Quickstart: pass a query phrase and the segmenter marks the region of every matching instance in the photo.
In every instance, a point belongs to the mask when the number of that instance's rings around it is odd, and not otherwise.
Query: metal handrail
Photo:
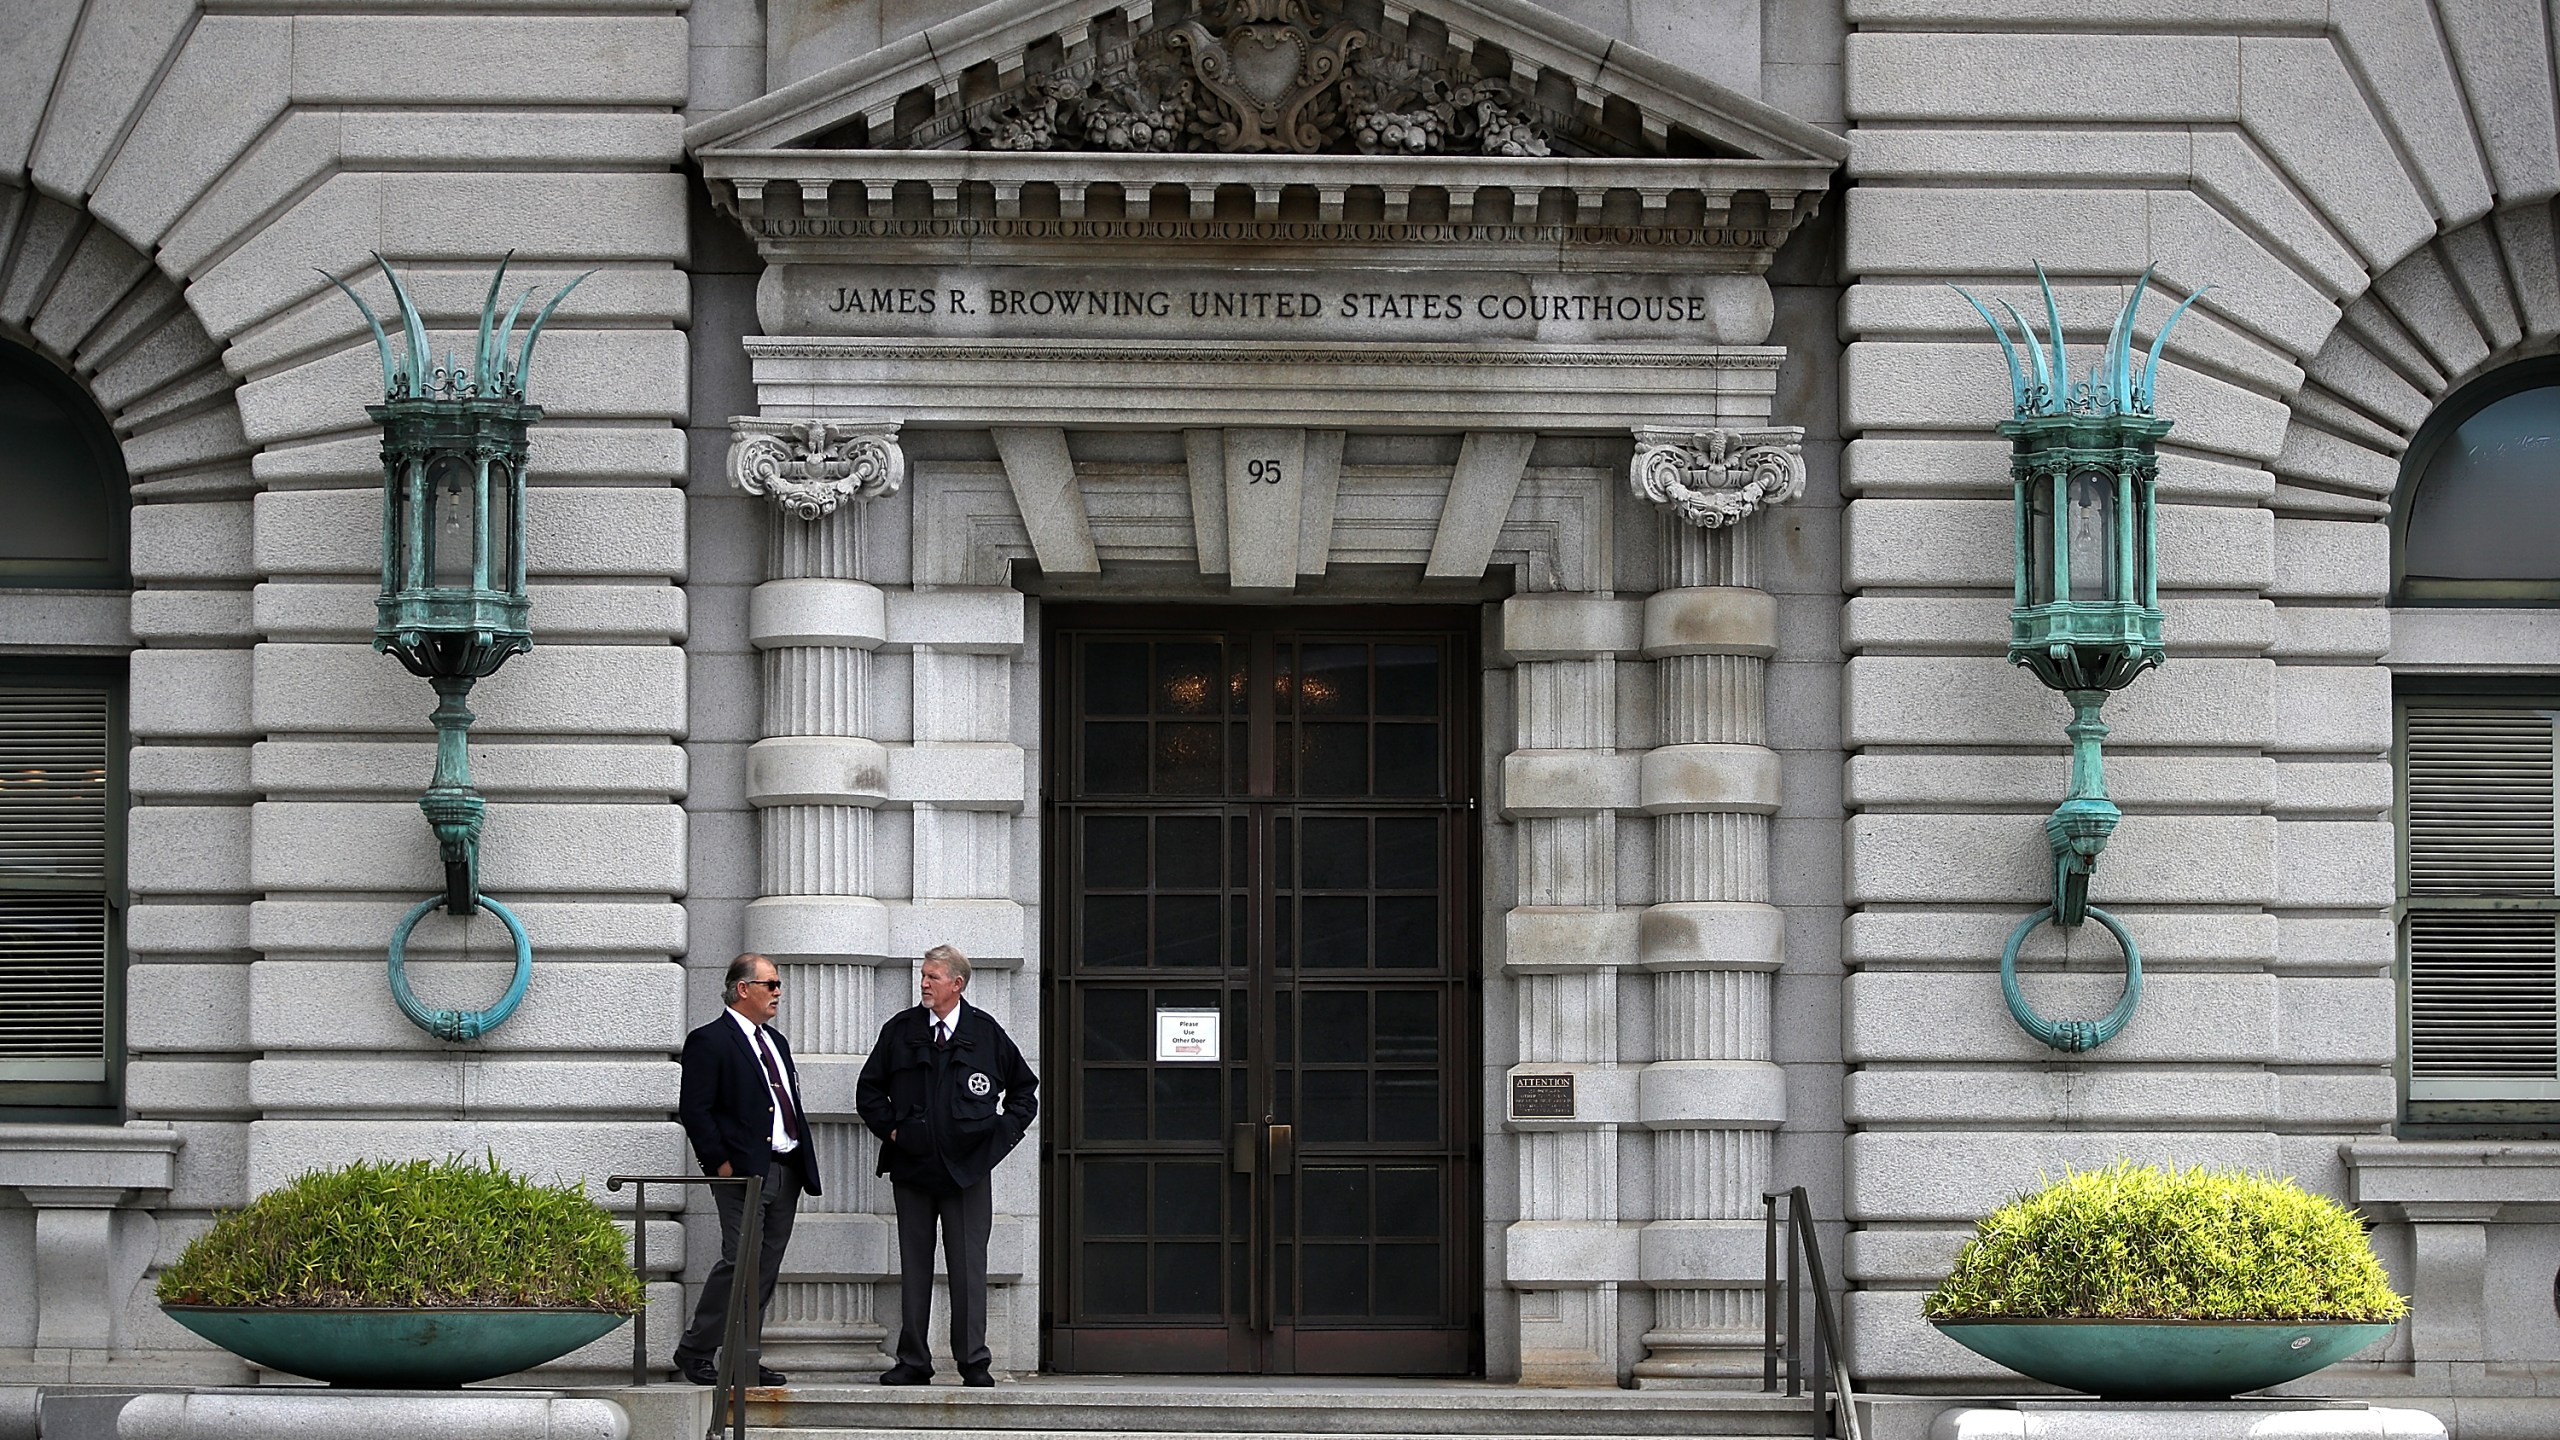
[[[1785,1199],[1788,1260],[1784,1270],[1786,1321],[1783,1344],[1787,1396],[1805,1394],[1801,1295],[1809,1280],[1815,1317],[1810,1368],[1814,1377],[1812,1407],[1819,1433],[1829,1440],[1836,1416],[1839,1440],[1862,1440],[1853,1381],[1846,1366],[1845,1353],[1805,1188],[1797,1185],[1784,1191],[1764,1192],[1764,1330],[1763,1391],[1777,1391],[1782,1343],[1777,1321],[1780,1280],[1779,1202]]]
[[[634,1187],[634,1269],[646,1284],[647,1185],[664,1184],[744,1187],[743,1208],[731,1279],[730,1298],[719,1356],[715,1395],[724,1399],[733,1440],[746,1440],[745,1389],[761,1367],[761,1320],[760,1273],[762,1176],[614,1175],[606,1179],[606,1190],[618,1192],[627,1182]],[[645,1301],[633,1315],[632,1384],[637,1387],[647,1384],[647,1309]],[[721,1428],[721,1405],[716,1402],[707,1436],[717,1436]]]

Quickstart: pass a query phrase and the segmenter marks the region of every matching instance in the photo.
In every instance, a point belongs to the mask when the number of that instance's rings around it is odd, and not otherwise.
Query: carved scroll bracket
[[[1800,497],[1806,481],[1801,427],[1689,430],[1639,426],[1629,479],[1638,497],[1673,511],[1686,523],[1709,530],[1735,524],[1764,509]]]
[[[896,493],[906,477],[906,460],[894,424],[847,424],[823,420],[779,420],[748,416],[731,418],[732,440],[727,461],[730,480],[748,494],[768,498],[801,519],[814,521],[834,513],[846,500],[876,498]]]

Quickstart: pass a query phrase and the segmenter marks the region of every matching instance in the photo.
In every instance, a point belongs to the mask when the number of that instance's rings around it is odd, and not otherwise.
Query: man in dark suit
[[[969,961],[947,944],[925,953],[920,982],[922,1002],[885,1023],[857,1083],[856,1105],[862,1119],[883,1144],[877,1172],[891,1177],[898,1224],[902,1323],[894,1366],[880,1377],[885,1385],[929,1384],[932,1365],[928,1340],[935,1232],[939,1227],[950,1284],[950,1340],[955,1364],[968,1387],[994,1385],[986,1338],[987,1249],[992,1225],[991,1172],[1022,1139],[1037,1113],[1037,1078],[1003,1028],[986,1012],[961,1000],[970,976]]]
[[[756,1256],[762,1305],[769,1309],[801,1194],[821,1193],[817,1165],[789,1044],[770,1024],[779,1009],[782,983],[773,964],[763,955],[745,954],[730,965],[724,982],[725,1011],[688,1035],[682,1051],[679,1118],[706,1175],[763,1175],[760,1254]],[[674,1365],[689,1381],[716,1384],[714,1356],[723,1335],[743,1218],[743,1186],[712,1186],[722,1237],[719,1258],[706,1278],[692,1319],[674,1350]],[[757,1382],[771,1387],[788,1382],[783,1373],[760,1367]]]

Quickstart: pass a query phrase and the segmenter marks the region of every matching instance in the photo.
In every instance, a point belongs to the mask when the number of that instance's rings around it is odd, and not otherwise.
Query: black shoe
[[[996,1383],[990,1371],[986,1369],[963,1371],[963,1383],[967,1388],[993,1388]]]
[[[881,1374],[878,1382],[884,1385],[901,1386],[930,1385],[932,1371],[899,1364]]]
[[[674,1366],[680,1376],[690,1383],[706,1387],[716,1386],[718,1382],[717,1369],[711,1360],[681,1355],[674,1357]]]
[[[789,1378],[786,1373],[759,1365],[758,1384],[765,1387],[779,1387],[787,1385]]]

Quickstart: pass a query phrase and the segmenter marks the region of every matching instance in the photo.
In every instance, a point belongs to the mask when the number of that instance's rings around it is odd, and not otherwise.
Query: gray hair
[[[965,992],[971,976],[971,963],[963,952],[950,944],[940,944],[925,952],[922,958],[924,965],[932,966],[937,965],[944,969],[948,977],[958,982]]]
[[[771,965],[769,957],[752,952],[739,955],[727,968],[722,993],[724,1001],[735,1002],[740,996],[740,985],[754,978],[758,964]]]

